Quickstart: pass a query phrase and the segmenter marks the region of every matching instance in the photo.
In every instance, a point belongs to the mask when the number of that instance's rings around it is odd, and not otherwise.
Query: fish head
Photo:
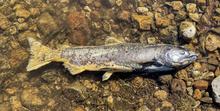
[[[168,48],[170,49],[166,50],[164,55],[163,60],[165,63],[166,64],[170,65],[169,66],[178,68],[180,67],[184,67],[190,64],[195,61],[198,57],[198,54],[194,53],[196,52],[193,52],[181,47],[171,47],[173,48]]]

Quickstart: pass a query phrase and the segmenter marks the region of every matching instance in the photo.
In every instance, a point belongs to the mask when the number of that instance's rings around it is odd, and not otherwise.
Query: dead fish
[[[43,45],[39,42],[32,38],[28,38],[30,49],[31,56],[28,64],[26,68],[28,72],[29,71],[35,70],[53,61],[58,62],[63,62],[63,64],[69,71],[73,75],[78,74],[86,70],[89,71],[107,71],[103,76],[102,80],[108,80],[112,74],[112,73],[117,72],[126,72],[139,71],[154,72],[169,71],[185,67],[197,59],[197,54],[184,48],[167,44],[152,45],[148,45],[139,43],[124,43],[112,44],[100,46],[87,46],[71,47],[54,50],[48,47]]]

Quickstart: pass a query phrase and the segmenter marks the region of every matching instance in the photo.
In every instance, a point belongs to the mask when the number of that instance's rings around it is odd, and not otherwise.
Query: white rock
[[[139,7],[135,10],[139,13],[144,13],[148,12],[148,8],[146,7]]]
[[[217,77],[213,80],[211,84],[212,86],[212,90],[214,95],[214,99],[216,103],[220,103],[220,76]]]

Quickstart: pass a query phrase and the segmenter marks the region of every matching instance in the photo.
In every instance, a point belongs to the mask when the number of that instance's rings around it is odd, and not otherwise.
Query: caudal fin
[[[28,38],[28,41],[30,46],[30,50],[31,56],[29,60],[29,62],[26,68],[27,71],[31,71],[39,68],[51,62],[55,59],[59,57],[58,52],[58,51],[50,49],[49,47],[43,45],[39,42],[32,38]]]

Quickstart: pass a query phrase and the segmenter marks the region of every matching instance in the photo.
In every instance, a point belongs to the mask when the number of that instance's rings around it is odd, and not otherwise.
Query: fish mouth
[[[193,61],[197,60],[198,56],[199,55],[193,52],[190,52],[189,58],[192,62]]]

